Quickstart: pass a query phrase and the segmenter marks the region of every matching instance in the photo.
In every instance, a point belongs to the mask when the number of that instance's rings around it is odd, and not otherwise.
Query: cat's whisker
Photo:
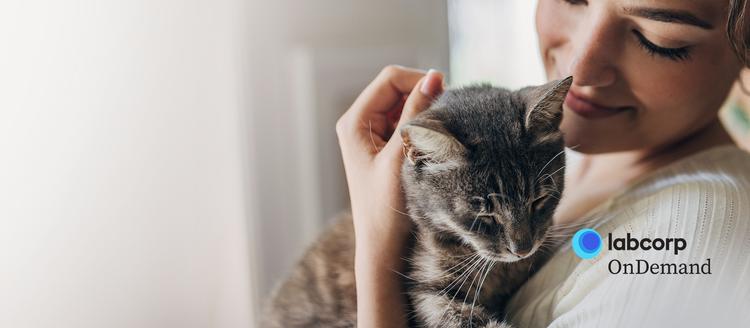
[[[464,309],[467,303],[467,299],[471,293],[471,289],[475,280],[479,277],[479,281],[483,280],[482,279],[483,274],[484,270],[488,265],[489,267],[489,261],[486,261],[483,265],[478,271],[475,275],[471,285],[469,287],[464,298],[461,308],[461,313],[464,313]],[[473,312],[468,318],[470,327],[472,324],[472,320]],[[475,286],[475,294],[476,296],[476,291],[478,287],[478,283],[476,288]],[[463,320],[463,318],[460,319]],[[473,307],[473,302],[472,305]]]
[[[467,299],[471,292],[472,287],[474,286],[474,282],[478,280],[476,279],[481,276],[481,274],[484,270],[485,266],[488,265],[488,261],[483,259],[483,263],[474,275],[474,277],[465,294],[465,296],[461,307],[461,311],[459,312],[463,313],[464,307],[465,309]]]
[[[545,240],[550,243],[558,243],[563,242],[569,240],[572,236],[573,235],[569,235],[565,234],[567,235],[553,235],[544,237]]]
[[[540,247],[543,246],[552,246],[562,244],[563,242],[568,240],[569,236],[561,237],[563,236],[559,237],[555,237],[545,238],[540,245]]]
[[[496,197],[503,199],[507,199],[507,196],[503,194],[497,193],[490,193],[486,196],[489,198]]]
[[[548,249],[557,248],[562,244],[560,241],[551,239],[545,239],[539,246],[538,248],[541,249]]]
[[[549,234],[554,235],[565,235],[567,234],[572,236],[576,231],[582,228],[587,228],[591,226],[591,225],[586,223],[582,223],[582,224],[572,226],[551,228],[548,231]]]
[[[465,277],[462,282],[458,288],[459,292],[461,288],[465,283],[470,275],[470,274],[474,269],[476,267],[482,262],[481,258],[474,262],[476,266],[473,266],[471,270],[464,272],[467,273]],[[444,311],[443,312],[440,317],[441,322],[444,315],[445,317],[445,315],[449,309],[458,293],[456,292],[446,306]],[[438,292],[438,296],[442,295]],[[451,286],[449,285],[450,286],[445,288],[447,289]]]
[[[565,232],[558,231],[552,232],[548,231],[545,235],[543,243],[546,242],[559,242],[559,241],[568,239],[572,237],[572,234]]]
[[[544,248],[557,249],[566,242],[567,242],[568,238],[562,239],[562,238],[559,240],[553,239],[549,239],[542,242],[539,247]]]
[[[363,120],[361,118],[360,121],[363,125],[367,125],[369,130],[369,135],[372,145],[375,150],[376,153],[379,153],[381,149],[376,145],[373,135],[372,128],[372,121],[370,120],[368,120],[368,124],[365,124]]]
[[[554,181],[554,177],[550,174],[542,174],[535,182],[538,184],[543,182],[547,179],[552,179],[550,180]]]
[[[541,256],[547,256],[549,254],[549,250],[541,247],[541,245],[537,250],[537,251],[540,255]]]
[[[550,174],[549,175],[551,176],[555,174],[561,170],[565,169],[567,166],[568,165],[564,165],[562,166],[555,171]]]
[[[557,230],[550,231],[548,232],[550,236],[554,236],[571,235],[578,229],[555,229]]]
[[[413,260],[409,258],[405,257],[400,257],[401,260],[410,264],[414,264],[417,263]]]
[[[554,244],[561,244],[565,242],[570,239],[571,236],[555,236],[551,237],[547,237],[547,243]]]
[[[420,219],[426,219],[426,218],[418,216],[414,216],[396,209],[389,205],[388,206],[389,208],[395,212],[406,216]]]
[[[556,252],[561,249],[561,245],[555,244],[548,244],[540,247],[540,249],[547,251],[548,253],[552,253]]]
[[[444,255],[445,257],[453,259],[460,259],[468,257],[475,255],[478,255],[475,253],[469,253],[471,254],[455,255]]]
[[[405,314],[407,321],[407,322],[411,322],[412,321],[416,318],[417,318],[417,310],[409,310],[411,311],[407,311]]]
[[[541,174],[543,173],[547,166],[559,156],[565,152],[565,149],[563,149],[551,158],[542,168],[536,176],[535,179],[538,179]]]
[[[545,236],[563,236],[572,235],[571,231],[567,229],[563,230],[547,230],[549,231],[545,233]]]
[[[550,190],[548,194],[548,195],[557,197],[559,200],[562,196],[561,193],[553,190]]]
[[[442,279],[452,274],[456,274],[458,272],[463,269],[470,264],[472,260],[479,256],[479,254],[474,254],[463,260],[458,264],[440,273],[441,274],[442,274],[440,277],[434,278],[429,279],[428,281],[434,281]],[[460,266],[462,266],[460,268],[456,268]]]
[[[476,259],[471,262],[472,263],[467,270],[462,273],[457,277],[451,283],[438,293],[438,295],[443,295],[450,291],[451,288],[455,287],[455,286],[464,276],[468,277],[473,270],[481,263],[482,259],[481,257]],[[461,287],[464,284],[462,283]]]
[[[538,247],[539,250],[547,249],[550,250],[555,250],[560,249],[560,244],[548,244],[544,245],[544,244]]]
[[[376,145],[374,139],[372,131],[372,124],[371,120],[368,120],[369,130],[369,134],[371,141],[372,144],[376,151],[377,152],[379,153],[381,150],[381,148]]]
[[[542,246],[549,245],[556,245],[561,244],[566,241],[572,236],[568,235],[553,235],[551,236],[547,236],[543,237],[542,244],[541,242],[540,247]]]
[[[478,296],[481,291],[483,285],[490,271],[491,271],[495,264],[495,262],[489,262],[487,268],[486,272],[484,273],[484,277],[482,278],[480,283],[478,287],[475,292],[474,298],[472,303],[471,308],[469,319],[469,321],[473,316],[473,314],[476,301]],[[470,323],[471,325],[472,321],[470,321]]]
[[[539,183],[543,182],[544,180],[549,179],[555,184],[555,188],[557,189],[556,183],[554,181],[554,175],[561,170],[566,168],[566,165],[564,165],[551,173],[542,175],[536,182]]]
[[[546,247],[541,247],[537,250],[541,253],[539,254],[550,254],[557,251],[559,249],[554,247],[548,246],[544,246]]]
[[[557,236],[570,235],[572,231],[569,229],[564,229],[556,230],[548,229],[546,233],[545,232],[545,236]]]
[[[544,177],[545,179],[550,178],[553,184],[556,191],[560,194],[559,188],[554,180],[552,176],[560,170],[566,168],[566,163],[560,168],[551,174],[546,174],[542,176],[543,172],[553,160],[565,152],[565,148],[559,152],[548,161],[537,174],[535,177],[536,184],[543,182],[545,180],[543,179],[540,180],[540,177]],[[580,144],[567,148],[574,150],[580,146]]]
[[[560,248],[554,245],[548,244],[549,245],[544,245],[539,247],[540,250],[555,251]]]
[[[549,188],[546,186],[541,187],[541,191],[546,192],[553,192],[558,194],[559,196],[561,193],[557,187],[555,181],[554,183],[554,179],[550,180],[553,182],[553,188]],[[550,175],[546,175],[544,176],[548,176]]]
[[[551,197],[558,200],[559,202],[560,198],[554,195],[550,194],[548,194],[548,197]]]
[[[478,219],[481,213],[482,212],[478,213],[473,221],[471,227],[470,225],[469,232],[471,232],[472,231],[474,226]]]
[[[578,228],[584,226],[590,225],[596,221],[598,221],[594,218],[590,218],[588,219],[580,220],[572,223],[568,223],[556,224],[551,226],[550,229],[565,229]]]
[[[389,271],[391,271],[408,280],[412,281],[416,281],[415,279],[407,275],[402,273],[397,270],[392,269]]]
[[[551,181],[553,185],[554,189],[554,192],[555,190],[558,194],[560,193],[559,188],[556,183],[553,177],[551,180]],[[551,178],[551,175],[550,176]]]
[[[416,282],[423,283],[427,283],[438,282],[444,279],[456,274],[461,271],[461,270],[467,268],[465,267],[471,265],[467,263],[462,266],[463,267],[457,269],[453,272],[442,272],[440,277],[431,277],[427,279],[423,280],[417,280],[415,279]]]

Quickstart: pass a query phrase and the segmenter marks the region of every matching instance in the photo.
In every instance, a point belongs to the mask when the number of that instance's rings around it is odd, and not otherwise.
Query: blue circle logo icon
[[[584,229],[577,231],[572,240],[572,246],[577,256],[578,256],[582,259],[590,259],[596,257],[600,252],[602,248],[602,240],[600,235],[593,229]]]

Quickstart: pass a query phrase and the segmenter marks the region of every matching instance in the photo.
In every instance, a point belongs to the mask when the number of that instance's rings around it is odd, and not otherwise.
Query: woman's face
[[[539,0],[536,22],[545,69],[549,79],[558,79],[571,75],[575,78],[564,107],[564,117],[561,127],[566,136],[566,144],[584,153],[597,153],[643,149],[656,149],[681,140],[711,123],[739,72],[741,65],[731,49],[725,30],[728,0]]]

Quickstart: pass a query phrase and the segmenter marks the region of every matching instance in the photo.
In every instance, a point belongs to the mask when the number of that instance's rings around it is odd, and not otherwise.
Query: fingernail
[[[436,96],[443,82],[442,75],[440,72],[434,69],[430,69],[425,76],[422,82],[420,89],[421,93],[427,96],[432,97]]]

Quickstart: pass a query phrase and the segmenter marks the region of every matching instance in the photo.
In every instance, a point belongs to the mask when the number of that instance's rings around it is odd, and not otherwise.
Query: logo
[[[609,261],[608,269],[611,274],[634,274],[639,275],[646,274],[661,275],[665,274],[688,275],[700,275],[711,274],[711,259],[707,258],[704,262],[652,263],[648,261],[653,258],[641,259],[637,258],[630,262],[623,262],[615,256]],[[608,251],[618,251],[639,252],[639,256],[648,256],[646,252],[665,251],[678,256],[680,252],[686,250],[688,242],[683,238],[636,238],[629,233],[623,238],[616,238],[610,233],[608,233]],[[591,259],[599,255],[604,245],[601,237],[598,232],[587,227],[576,232],[572,239],[572,247],[576,255],[582,259]]]
[[[572,245],[573,249],[577,255],[582,259],[590,259],[596,257],[601,251],[603,243],[600,235],[594,229],[581,229],[573,236]]]
[[[673,250],[674,255],[678,255],[680,251],[686,250],[687,242],[684,238],[641,238],[643,239],[632,238],[630,233],[627,233],[625,238],[614,238],[610,232],[609,237],[609,249],[622,250],[626,250],[630,251],[635,250],[664,250],[669,251]]]

